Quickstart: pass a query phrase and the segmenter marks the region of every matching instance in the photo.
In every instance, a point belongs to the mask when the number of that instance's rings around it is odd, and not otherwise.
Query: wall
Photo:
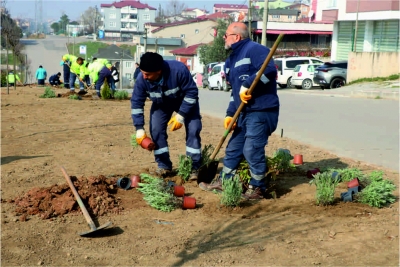
[[[347,0],[346,7],[346,12],[349,13],[353,13],[357,12],[357,5],[359,5],[358,10],[359,8],[359,12],[365,12],[384,11],[388,11],[392,10],[395,11],[399,10],[399,0]]]
[[[196,22],[183,25],[178,25],[164,28],[159,31],[152,33],[152,37],[165,38],[181,38],[181,34],[184,34],[186,36],[181,40],[185,43],[185,47],[201,43],[208,43],[214,40],[213,34],[214,32],[213,28],[216,24],[216,22],[209,20],[205,20],[207,21]]]
[[[400,53],[396,52],[350,52],[349,55],[348,67],[347,78],[347,83],[359,79],[364,78],[383,77],[387,77],[394,74],[399,74],[399,67]]]

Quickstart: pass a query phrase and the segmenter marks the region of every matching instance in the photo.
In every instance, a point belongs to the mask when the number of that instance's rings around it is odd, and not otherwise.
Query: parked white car
[[[293,71],[292,77],[291,80],[291,84],[297,89],[304,89],[308,90],[315,86],[319,86],[319,84],[317,84],[313,81],[315,69],[323,63],[319,63],[317,64],[303,64],[297,65]]]
[[[219,90],[229,91],[231,88],[230,84],[226,82],[226,76],[224,71],[224,67],[225,63],[219,63],[214,66],[211,71],[208,78],[208,84],[209,90],[213,90],[215,88]]]
[[[278,67],[278,76],[277,83],[280,88],[292,87],[291,80],[294,68],[298,65],[301,64],[321,64],[324,62],[317,58],[311,57],[284,57],[280,58],[274,58],[274,62]]]

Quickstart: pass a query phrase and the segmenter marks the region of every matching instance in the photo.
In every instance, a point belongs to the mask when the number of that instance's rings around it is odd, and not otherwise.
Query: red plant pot
[[[315,169],[308,170],[307,173],[307,178],[312,179],[314,174],[320,173],[320,169],[318,168],[313,168]]]
[[[183,203],[182,208],[185,209],[194,209],[196,206],[196,199],[192,197],[188,197],[187,196],[183,197]]]
[[[136,188],[140,187],[139,186],[139,182],[140,184],[141,180],[140,176],[136,175],[132,175],[134,176],[131,176],[131,187]]]
[[[151,138],[147,137],[141,142],[141,147],[150,151],[154,150],[155,146],[155,144],[153,143]]]
[[[174,196],[181,197],[183,197],[185,193],[185,188],[183,186],[179,186],[175,185],[173,188],[173,192]]]
[[[358,187],[359,185],[359,179],[357,178],[354,179],[348,182],[348,188]]]
[[[303,155],[297,154],[295,156],[294,154],[293,164],[298,165],[302,165],[303,163]]]

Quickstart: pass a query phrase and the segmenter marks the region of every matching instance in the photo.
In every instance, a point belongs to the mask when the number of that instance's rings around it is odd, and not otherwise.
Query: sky
[[[72,20],[77,20],[84,11],[91,7],[97,5],[99,9],[101,4],[106,4],[120,1],[94,0],[67,0],[69,1],[61,0],[42,0],[43,21],[50,19],[58,20],[62,16],[63,12]],[[10,12],[12,17],[27,18],[35,19],[35,0],[6,0],[6,7]],[[186,3],[189,8],[195,8],[195,7],[205,9],[211,13],[214,3],[225,4],[248,4],[248,0],[205,0],[201,1],[197,0],[183,0],[179,2]],[[162,8],[165,8],[169,1],[165,0],[151,1],[153,0],[141,0],[140,2],[148,4],[157,9],[160,3],[161,3]]]

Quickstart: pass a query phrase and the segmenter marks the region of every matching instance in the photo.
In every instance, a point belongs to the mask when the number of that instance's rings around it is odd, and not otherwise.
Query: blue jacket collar
[[[250,42],[250,38],[245,38],[247,39],[241,40],[238,42],[231,45],[231,47],[233,51],[241,49],[243,46],[249,42]]]

